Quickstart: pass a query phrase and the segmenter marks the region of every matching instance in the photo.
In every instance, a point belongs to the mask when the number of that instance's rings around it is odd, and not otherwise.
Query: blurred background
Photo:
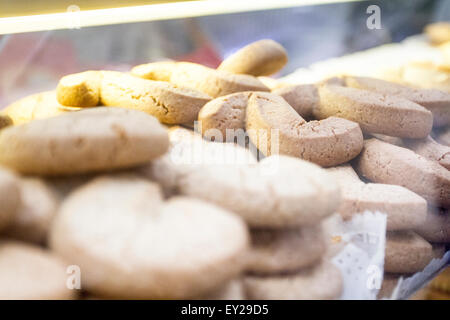
[[[222,1],[242,12],[220,14],[220,9],[207,16],[196,16],[196,3],[191,3],[185,18],[165,20],[101,25],[100,26],[53,30],[50,26],[44,25],[41,31],[15,33],[15,28],[26,29],[29,22],[20,20],[24,16],[150,4],[169,1],[73,1],[0,1],[0,50],[0,108],[27,94],[55,88],[58,79],[65,74],[91,69],[104,69],[127,70],[136,64],[165,59],[190,61],[216,67],[222,59],[248,43],[263,38],[271,38],[281,43],[289,52],[289,63],[278,76],[290,73],[296,69],[327,58],[334,57],[388,43],[401,41],[407,37],[422,32],[424,26],[430,22],[450,20],[450,0],[395,0],[373,1],[346,1],[321,4],[322,1],[294,1],[297,5],[293,4],[277,6],[277,1],[260,1],[261,7],[248,11],[239,9],[239,1]],[[366,25],[368,6],[374,4],[381,8],[381,29],[369,30]],[[134,21],[132,12],[124,11],[124,20]],[[149,17],[152,21],[159,17]]]

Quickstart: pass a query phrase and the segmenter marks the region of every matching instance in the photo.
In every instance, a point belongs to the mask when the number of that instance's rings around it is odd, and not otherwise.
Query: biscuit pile
[[[288,60],[285,50],[273,40],[261,40],[243,48],[228,58],[216,69],[185,62],[158,62],[137,66],[128,73],[112,71],[88,71],[63,77],[55,90],[26,97],[8,106],[0,115],[0,196],[0,298],[77,298],[79,291],[68,289],[79,282],[84,296],[104,298],[155,299],[332,299],[340,297],[342,281],[339,271],[324,257],[327,241],[322,234],[322,220],[337,211],[345,220],[366,210],[386,212],[388,233],[385,272],[398,274],[411,273],[422,269],[433,257],[432,243],[450,243],[450,219],[447,211],[450,206],[450,146],[446,140],[450,119],[450,94],[437,90],[415,89],[374,79],[342,76],[317,84],[288,86],[266,77],[280,70]],[[433,127],[440,131],[435,141],[430,135]]]

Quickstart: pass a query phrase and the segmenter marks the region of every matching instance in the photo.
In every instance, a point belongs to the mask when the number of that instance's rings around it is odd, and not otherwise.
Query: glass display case
[[[41,292],[36,287],[3,291],[0,273],[0,298],[67,298],[103,297],[133,299],[450,299],[450,2],[445,0],[378,1],[301,0],[286,1],[9,1],[0,3],[0,128],[4,126],[2,116],[10,122],[0,131],[0,164],[14,172],[18,183],[17,217],[3,227],[0,211],[0,238],[15,238],[20,244],[5,239],[3,252],[0,243],[0,260],[42,263],[36,256],[42,248],[65,261],[62,279],[72,276],[64,294],[56,283],[53,295]],[[173,154],[193,153],[200,141],[214,140],[203,131],[208,128],[217,130],[240,129],[248,135],[240,146],[258,155],[243,166],[223,169],[190,160],[175,161]],[[164,126],[118,114],[84,123],[81,117],[72,123],[69,116],[97,106],[117,106],[149,113]],[[169,220],[158,223],[137,217],[149,211],[149,216],[163,203],[165,215],[183,212],[179,223]],[[261,136],[251,130],[276,129],[278,153],[261,147]],[[281,153],[276,176],[254,173],[256,166],[270,165],[270,159]],[[249,66],[246,72],[224,70],[223,60]],[[126,169],[141,178],[117,178],[111,170]],[[27,277],[26,268],[20,272],[0,267],[9,278]],[[61,136],[53,139],[54,130],[46,130],[56,119],[67,119],[57,124]],[[148,160],[172,153],[171,165]],[[277,59],[283,62],[271,72],[259,72]],[[220,143],[208,141],[203,151],[211,154]],[[194,118],[178,120],[179,108],[184,116],[196,106]],[[11,190],[12,178],[3,183],[0,171],[0,190]],[[247,267],[238,267],[237,251],[246,258]],[[42,274],[55,282],[45,270],[61,271],[49,262]],[[121,216],[119,211],[129,211],[136,217],[132,222]],[[93,72],[63,81],[64,76],[86,71]],[[237,221],[220,216],[231,212],[241,220]],[[6,206],[15,196],[4,192]],[[119,143],[111,137],[110,131],[120,133]],[[88,227],[89,213],[97,227]],[[104,221],[98,211],[111,213]],[[217,219],[202,216],[203,213],[217,214]],[[186,146],[183,139],[196,135]],[[78,207],[80,218],[71,218]],[[238,247],[249,247],[245,256]],[[160,111],[146,112],[147,105]],[[78,270],[87,278],[76,279]],[[151,192],[155,184],[163,191]],[[189,200],[171,200],[181,195]],[[205,204],[191,203],[192,197]],[[42,161],[39,170],[33,161]],[[177,270],[173,262],[182,260]],[[276,41],[259,43],[262,38]],[[147,244],[159,241],[160,247]],[[135,129],[145,125],[148,131]],[[273,141],[263,145],[273,147]]]

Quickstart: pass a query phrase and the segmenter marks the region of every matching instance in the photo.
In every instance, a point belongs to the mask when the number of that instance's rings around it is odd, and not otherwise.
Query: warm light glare
[[[341,2],[349,2],[342,0],[252,0],[248,1],[236,0],[205,0],[203,1],[190,1],[154,4],[148,5],[95,10],[77,11],[77,6],[72,6],[68,10],[68,12],[27,16],[0,18],[0,34],[6,34],[27,32],[85,27],[157,20],[161,20],[231,13],[293,7],[299,6]]]

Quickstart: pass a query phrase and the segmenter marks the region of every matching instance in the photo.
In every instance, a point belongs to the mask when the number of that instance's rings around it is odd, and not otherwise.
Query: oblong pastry
[[[313,111],[316,107],[319,102],[319,98],[318,93],[317,86],[313,84],[304,84],[300,85],[294,85],[284,86],[280,88],[277,88],[271,91],[273,93],[279,95],[285,99],[294,109],[300,116],[306,119],[311,119]]]
[[[303,269],[294,274],[280,275],[274,275],[262,277],[258,276],[245,276],[243,280],[245,291],[248,299],[263,300],[329,300],[339,298],[342,291],[343,282],[341,272],[330,262],[324,261],[317,265]]]
[[[374,182],[399,185],[409,189],[423,197],[431,204],[435,206],[450,207],[450,171],[439,165],[436,161],[432,161],[425,158],[408,149],[390,144],[376,139],[369,139],[364,142],[364,147],[360,155],[355,162],[355,168],[361,175]]]
[[[340,196],[339,189],[333,178],[323,169],[316,165],[296,158],[285,156],[272,156],[264,159],[257,164],[238,166],[212,166],[197,168],[185,173],[178,183],[178,189],[182,194],[202,199],[223,207],[241,216],[251,227],[260,228],[273,228],[302,226],[314,224],[333,213],[339,204]]]
[[[396,273],[412,273],[420,271],[433,259],[433,252],[431,244],[413,231],[392,231],[387,233],[386,238],[385,259],[384,268],[385,272]]]
[[[237,277],[244,268],[244,255],[248,245],[248,235],[246,227],[242,220],[231,212],[201,201],[184,197],[175,197],[164,203],[158,185],[132,175],[99,177],[74,192],[64,201],[52,227],[50,239],[50,248],[71,263],[79,266],[82,271],[82,287],[95,295],[113,298],[150,299],[181,299],[201,296]]]
[[[288,59],[286,50],[278,43],[270,39],[265,39],[256,41],[242,48],[227,58],[219,65],[218,70],[223,70],[238,74],[247,74],[255,76],[266,76],[271,75],[279,71],[287,63]]]
[[[425,221],[414,229],[418,234],[428,241],[432,242],[441,243],[450,243],[450,210],[447,209],[430,207],[429,208]]]
[[[432,113],[420,105],[400,97],[383,95],[378,93],[369,91],[335,85],[324,85],[319,86],[319,103],[313,111],[314,116],[320,119],[335,116],[354,121],[360,124],[362,130],[369,133],[379,133],[397,137],[414,138],[425,138],[431,131],[433,120]]]
[[[363,77],[345,76],[343,79],[346,86],[354,88],[372,91],[385,95],[389,95],[401,97],[407,99],[420,105],[432,112],[433,116],[433,125],[438,127],[450,124],[450,93],[434,89],[418,89],[373,78]]]
[[[60,79],[57,89],[58,100],[61,104],[79,107],[89,107],[99,105],[120,107],[139,110],[154,116],[163,123],[176,124],[191,123],[197,118],[200,108],[211,99],[207,94],[185,87],[178,87],[167,82],[142,79],[125,73],[113,71],[88,71],[80,73],[68,75]]]
[[[138,111],[119,108],[107,108],[103,107],[83,110],[46,119],[37,120],[17,126],[11,126],[0,131],[0,164],[25,174],[54,175],[72,174],[132,167],[143,164],[165,153],[168,148],[168,138],[166,130],[154,117]]]
[[[427,213],[427,204],[426,200],[413,192],[401,186],[388,184],[374,183],[365,183],[361,181],[351,167],[350,165],[327,169],[334,176],[340,185],[341,191],[341,202],[337,212],[345,219],[351,219],[355,214],[362,213],[367,210],[373,212],[378,211],[387,215],[387,230],[399,230],[412,229],[419,226],[424,223]]]
[[[321,225],[298,228],[286,229],[254,229],[250,231],[251,239],[251,246],[248,254],[246,271],[255,274],[267,274],[280,273],[299,270],[298,269],[310,266],[320,260],[326,251],[326,242],[323,234]]]
[[[174,85],[187,87],[195,89],[205,93],[212,97],[217,97],[237,92],[248,91],[270,91],[258,78],[249,75],[239,74],[235,74],[225,71],[215,70],[199,64],[184,62],[155,62],[134,67],[130,72],[135,76],[146,79],[168,81]]]
[[[307,122],[282,98],[275,93],[255,93],[250,97],[247,108],[246,129],[251,141],[255,144],[262,153],[269,155],[277,152],[284,154],[301,158],[323,166],[334,166],[349,161],[358,155],[361,150],[363,141],[361,129],[357,123],[341,118],[331,117],[321,121],[313,121]]]
[[[62,114],[68,111],[64,109],[62,105],[57,102],[56,95],[56,91],[48,91],[45,92],[34,94],[23,98],[7,106],[2,112],[10,118],[15,125],[28,122],[32,120],[50,117]]]
[[[412,150],[418,154],[430,160],[437,161],[440,165],[449,170],[450,170],[450,147],[448,146],[437,143],[431,136],[426,137],[428,138],[417,140],[419,139],[403,139],[403,145],[408,148]]]

